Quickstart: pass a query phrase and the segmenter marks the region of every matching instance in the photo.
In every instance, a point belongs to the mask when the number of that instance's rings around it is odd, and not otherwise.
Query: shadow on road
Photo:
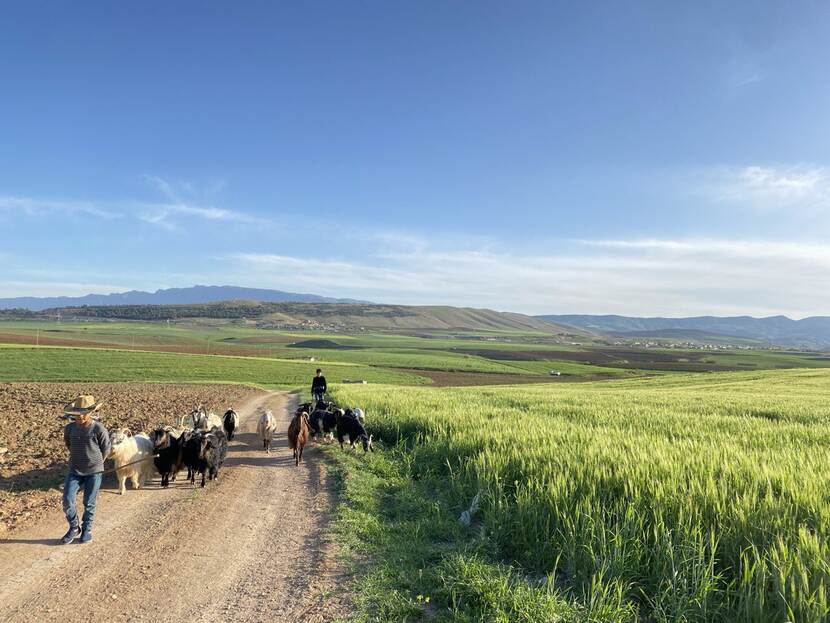
[[[0,546],[7,544],[20,544],[41,545],[54,546],[63,545],[59,536],[55,538],[45,539],[14,539],[6,538],[0,539]]]

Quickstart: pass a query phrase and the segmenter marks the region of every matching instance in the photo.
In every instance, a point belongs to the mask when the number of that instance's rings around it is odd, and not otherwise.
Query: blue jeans
[[[76,496],[82,486],[84,493],[83,497],[84,511],[82,520],[84,529],[91,529],[95,512],[97,495],[101,484],[103,475],[99,473],[85,476],[77,474],[70,469],[64,484],[63,499],[63,509],[70,525],[78,527],[78,520],[76,510]]]

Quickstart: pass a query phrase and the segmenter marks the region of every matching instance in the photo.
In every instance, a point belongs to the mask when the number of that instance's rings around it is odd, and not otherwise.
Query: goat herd
[[[361,441],[364,451],[373,451],[372,436],[367,434],[364,424],[364,412],[360,409],[343,409],[331,402],[318,401],[315,406],[311,403],[305,403],[299,406],[294,415],[288,429],[288,445],[292,448],[296,466],[301,462],[303,449],[308,439],[319,437],[333,441],[335,431],[342,449],[344,438],[348,435],[350,446],[354,449],[355,443]],[[270,440],[264,443],[267,452],[270,447]]]
[[[121,494],[125,494],[127,478],[131,480],[133,488],[138,489],[155,470],[161,477],[161,487],[168,487],[180,470],[187,467],[187,479],[195,486],[196,473],[201,474],[201,487],[205,487],[205,476],[209,480],[216,480],[227,455],[228,442],[233,439],[239,424],[239,415],[232,409],[228,409],[222,418],[200,406],[187,415],[183,416],[178,427],[168,426],[159,427],[148,433],[133,434],[129,429],[123,428],[110,433],[112,448],[110,456],[113,460]],[[319,401],[300,405],[293,416],[288,429],[288,439],[296,465],[301,462],[303,450],[308,440],[317,438],[332,441],[336,433],[341,449],[346,436],[353,450],[357,442],[361,442],[364,452],[373,451],[372,436],[367,434],[364,424],[364,412],[360,409],[343,409],[330,402]],[[257,425],[257,431],[266,452],[270,453],[272,439],[277,430],[277,421],[270,410],[262,410]]]

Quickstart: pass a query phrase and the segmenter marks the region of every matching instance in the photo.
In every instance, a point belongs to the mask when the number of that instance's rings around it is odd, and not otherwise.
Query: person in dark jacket
[[[311,391],[315,404],[324,400],[324,396],[327,390],[326,380],[322,373],[321,369],[316,369],[316,375],[313,379],[312,384]]]
[[[64,440],[69,452],[69,470],[65,481],[63,495],[63,509],[70,527],[62,539],[62,543],[69,544],[79,537],[82,544],[92,540],[92,527],[95,511],[97,495],[102,481],[103,464],[111,449],[110,437],[104,425],[92,418],[93,414],[100,409],[101,403],[95,401],[94,396],[80,396],[65,408],[64,414],[73,417],[73,421],[64,428]],[[76,495],[82,487],[84,494],[83,498],[84,510],[82,521],[82,530],[79,524],[76,509]]]

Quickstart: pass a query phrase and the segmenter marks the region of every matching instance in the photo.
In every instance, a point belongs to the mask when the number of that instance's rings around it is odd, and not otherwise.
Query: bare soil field
[[[539,361],[558,360],[616,368],[698,372],[711,370],[726,371],[736,371],[742,369],[739,365],[725,365],[705,362],[710,353],[699,351],[684,351],[666,352],[651,350],[647,351],[632,349],[595,348],[578,351],[508,350],[464,349],[454,348],[453,352],[475,355],[498,361]]]
[[[166,489],[160,488],[158,477],[141,489],[119,495],[113,479],[106,480],[99,496],[92,544],[58,545],[58,540],[67,527],[58,501],[47,513],[0,537],[0,610],[2,621],[55,623],[73,619],[83,621],[144,622],[164,620],[266,622],[328,622],[343,618],[350,610],[348,595],[341,589],[345,579],[336,561],[336,547],[327,537],[333,494],[322,464],[322,454],[314,447],[307,448],[303,464],[295,468],[284,432],[276,437],[271,455],[263,453],[255,429],[258,408],[271,408],[285,431],[293,399],[281,392],[261,392],[241,398],[236,406],[241,417],[240,432],[231,443],[227,460],[216,481],[195,489],[181,477]],[[188,396],[189,387],[173,388],[170,393]]]
[[[158,424],[173,424],[199,404],[218,412],[259,394],[258,390],[239,385],[60,383],[1,383],[0,388],[0,447],[8,450],[0,455],[0,534],[42,514],[43,510],[59,502],[59,487],[65,474],[67,453],[63,441],[63,428],[68,422],[60,418],[64,405],[80,394],[91,394],[105,403],[98,415],[108,429],[127,427],[136,433]]]
[[[463,372],[417,369],[406,369],[402,368],[399,370],[430,378],[433,382],[432,386],[437,387],[480,386],[551,383],[574,382],[581,382],[593,380],[602,380],[610,377],[600,374],[595,375],[565,376],[558,377],[543,375]]]

